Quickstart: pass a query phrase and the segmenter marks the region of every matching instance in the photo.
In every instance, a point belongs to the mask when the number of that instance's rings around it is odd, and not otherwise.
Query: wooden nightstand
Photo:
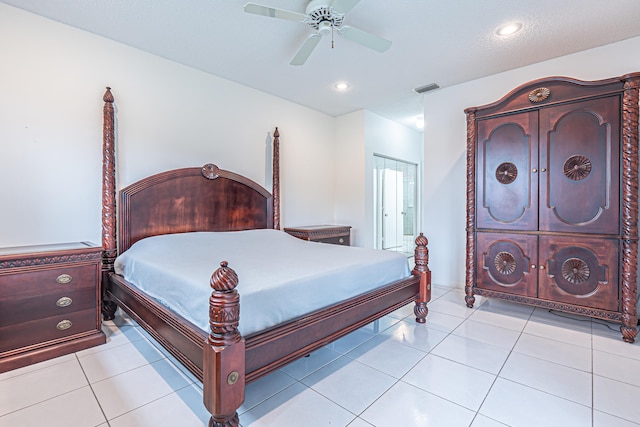
[[[59,244],[0,248],[0,372],[3,372],[105,343],[106,338],[101,328],[100,309],[101,293],[99,284],[102,248],[85,242]]]
[[[349,246],[350,244],[350,232],[351,226],[329,225],[314,225],[309,226],[290,228],[284,228],[284,231],[293,236],[304,240],[327,243]]]

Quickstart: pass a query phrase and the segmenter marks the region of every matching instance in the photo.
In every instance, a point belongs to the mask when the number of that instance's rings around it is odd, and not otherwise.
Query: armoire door
[[[537,235],[515,234],[491,233],[477,232],[477,255],[478,275],[475,287],[530,297],[536,297],[538,284],[537,257]]]
[[[539,225],[541,231],[563,231],[583,233],[619,234],[619,152],[620,130],[619,116],[620,100],[618,96],[610,97],[540,109],[540,174]]]
[[[594,308],[615,311],[619,310],[618,264],[618,248],[619,242],[615,239],[608,239],[597,237],[541,236],[539,240],[539,279],[538,298]]]
[[[538,160],[538,133],[537,112],[533,111],[478,121],[477,129],[478,137],[477,151],[476,228],[489,229],[538,230],[538,180],[537,176]]]

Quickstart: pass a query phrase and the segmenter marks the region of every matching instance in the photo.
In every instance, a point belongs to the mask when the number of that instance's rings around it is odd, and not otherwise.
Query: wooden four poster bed
[[[421,234],[416,240],[415,266],[407,276],[351,297],[261,330],[242,335],[238,327],[240,320],[240,296],[236,289],[239,279],[232,267],[224,259],[214,260],[210,272],[218,262],[220,266],[210,277],[208,318],[209,328],[201,328],[140,290],[115,271],[116,258],[142,239],[188,232],[222,232],[246,230],[279,229],[279,135],[277,127],[273,135],[273,195],[250,179],[208,164],[201,168],[187,168],[168,171],[145,178],[120,190],[116,216],[116,170],[113,95],[108,87],[104,95],[102,227],[103,263],[102,271],[103,291],[103,313],[105,320],[113,319],[118,305],[203,383],[204,404],[211,415],[209,426],[239,426],[237,410],[243,401],[245,385],[411,302],[415,302],[414,312],[418,323],[424,323],[428,312],[427,305],[431,295],[431,275],[428,265],[427,239]],[[307,242],[286,236],[305,245],[327,248],[335,245]],[[335,247],[344,250],[365,250],[361,248]],[[242,274],[240,274],[240,293],[243,289]],[[275,295],[279,299],[287,295]]]

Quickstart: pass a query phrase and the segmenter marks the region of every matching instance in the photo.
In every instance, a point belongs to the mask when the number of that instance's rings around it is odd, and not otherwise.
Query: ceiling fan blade
[[[392,42],[383,38],[353,27],[347,26],[342,26],[339,30],[340,34],[346,38],[378,52],[384,52],[391,46]]]
[[[290,65],[298,66],[304,64],[319,42],[322,37],[320,34],[313,34],[308,37],[300,48],[297,53],[291,61]]]
[[[270,17],[294,21],[302,22],[306,17],[306,15],[292,11],[274,8],[261,5],[253,3],[247,3],[244,7],[244,12]]]
[[[340,14],[344,14],[351,10],[352,8],[360,2],[360,0],[336,0],[331,4],[330,8],[334,10],[336,13]]]

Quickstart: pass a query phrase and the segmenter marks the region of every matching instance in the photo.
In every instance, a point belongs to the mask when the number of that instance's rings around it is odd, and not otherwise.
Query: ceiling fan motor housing
[[[332,27],[334,28],[338,28],[342,25],[344,18],[344,14],[339,14],[334,12],[329,5],[329,1],[325,0],[312,0],[307,6],[306,11],[307,19],[305,19],[305,23],[321,33],[325,33],[330,31]]]

